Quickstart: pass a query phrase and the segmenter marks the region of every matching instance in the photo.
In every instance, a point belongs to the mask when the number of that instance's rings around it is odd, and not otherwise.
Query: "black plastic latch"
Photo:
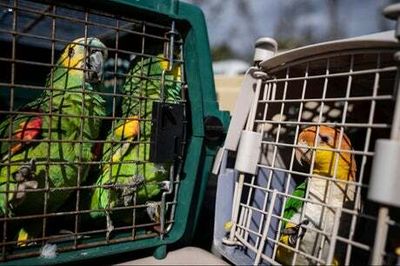
[[[212,142],[221,140],[222,137],[224,133],[224,128],[222,123],[220,119],[214,116],[206,116],[204,120],[205,135],[205,139]]]
[[[150,156],[150,161],[156,163],[161,163],[172,162],[179,154],[182,147],[184,124],[184,105],[180,104],[161,102],[153,102],[152,109],[152,126],[151,133]]]

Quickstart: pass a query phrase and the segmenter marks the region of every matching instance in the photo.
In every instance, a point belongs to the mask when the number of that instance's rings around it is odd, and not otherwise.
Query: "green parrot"
[[[107,56],[106,46],[96,38],[78,38],[66,46],[46,82],[46,88],[40,97],[18,110],[38,113],[37,115],[27,114],[18,114],[4,120],[0,125],[0,138],[13,141],[0,141],[0,191],[0,213],[4,216],[22,216],[32,214],[52,213],[58,210],[73,190],[57,190],[57,188],[74,187],[78,185],[78,181],[83,182],[87,176],[89,165],[84,163],[93,160],[92,143],[88,142],[98,137],[101,120],[97,117],[105,116],[104,101],[101,96],[94,93],[101,85],[104,61]],[[31,239],[41,233],[41,227],[33,226],[30,220],[21,229],[18,238],[19,245],[25,245],[27,239]],[[51,189],[48,193],[46,210],[44,210],[45,188]]]
[[[311,177],[296,187],[292,195],[301,198],[305,198],[307,187],[309,191],[307,199],[311,201],[306,203],[299,199],[290,197],[285,203],[283,227],[279,241],[284,244],[294,249],[299,241],[298,249],[311,256],[318,257],[321,251],[321,258],[326,264],[331,243],[328,239],[323,240],[322,235],[314,230],[324,231],[328,236],[334,232],[335,218],[335,208],[353,208],[356,190],[354,185],[327,180]],[[354,155],[350,153],[352,146],[349,138],[344,134],[341,142],[339,154],[332,151],[332,149],[338,149],[340,140],[340,130],[326,126],[319,126],[319,135],[315,126],[303,129],[298,138],[298,145],[303,146],[296,149],[296,158],[299,163],[305,162],[310,165],[314,159],[313,174],[332,178],[335,174],[337,180],[355,182],[357,169]],[[281,263],[287,265],[294,263],[301,265],[317,264],[317,261],[298,253],[296,261],[292,262],[294,252],[290,249],[280,245],[277,250],[276,259]],[[335,246],[332,262],[333,265],[344,264],[345,244],[338,241]],[[340,226],[337,233],[344,238],[349,232],[351,217],[342,212],[340,222]],[[313,159],[311,148],[316,141],[317,150]],[[311,202],[317,202],[331,206],[327,208]],[[301,218],[302,208],[304,216]]]
[[[143,203],[159,194],[163,188],[162,181],[168,180],[170,164],[157,164],[148,162],[149,158],[151,129],[152,105],[154,101],[159,101],[163,90],[164,98],[167,102],[178,102],[181,98],[181,78],[180,65],[176,62],[169,70],[169,62],[161,55],[154,57],[136,59],[137,63],[131,69],[122,90],[125,95],[122,100],[122,119],[115,121],[115,125],[106,138],[108,142],[104,145],[102,158],[101,173],[96,183],[96,187],[91,198],[90,209],[95,211],[90,212],[93,218],[107,216],[107,237],[113,229],[112,221],[110,215],[110,209],[115,207],[132,205],[135,192],[137,196],[137,203]],[[164,76],[164,82],[160,82]]]

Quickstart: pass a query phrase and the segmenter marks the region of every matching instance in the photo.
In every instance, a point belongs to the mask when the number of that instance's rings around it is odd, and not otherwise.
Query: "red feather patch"
[[[13,140],[20,140],[25,141],[16,144],[11,147],[11,153],[14,154],[22,149],[23,145],[28,144],[29,140],[36,139],[37,139],[41,132],[43,119],[42,117],[33,117],[27,121],[22,123],[19,125],[19,129],[15,132],[13,136]]]

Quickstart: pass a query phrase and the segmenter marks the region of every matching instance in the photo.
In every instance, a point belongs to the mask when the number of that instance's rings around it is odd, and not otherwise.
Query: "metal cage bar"
[[[12,10],[0,17],[0,42],[7,45],[0,57],[0,64],[5,67],[9,76],[0,78],[0,86],[7,92],[6,97],[0,94],[2,102],[5,98],[6,108],[0,106],[0,124],[9,120],[9,130],[0,136],[0,141],[6,145],[15,143],[13,128],[18,121],[17,116],[37,117],[50,120],[49,127],[43,131],[50,137],[46,139],[22,139],[17,142],[24,146],[45,144],[45,158],[36,162],[36,166],[44,168],[43,186],[36,188],[26,188],[25,193],[31,195],[44,195],[40,212],[33,212],[10,214],[9,200],[16,191],[8,185],[13,178],[14,167],[23,167],[27,161],[15,161],[10,147],[0,162],[0,169],[7,169],[4,179],[6,185],[0,189],[1,197],[5,198],[4,214],[0,218],[2,224],[1,261],[40,255],[41,248],[50,243],[58,243],[57,252],[65,251],[150,238],[162,239],[170,230],[175,221],[176,208],[181,180],[180,176],[185,158],[188,118],[187,110],[187,88],[185,76],[184,43],[180,24],[171,19],[158,23],[75,6],[67,4],[47,4],[23,0],[12,0],[9,4],[2,2],[0,8]],[[168,189],[162,188],[163,183],[158,181],[145,181],[146,185],[160,186],[160,193],[150,199],[157,201],[161,209],[161,220],[152,220],[146,217],[149,203],[139,199],[138,193],[134,190],[131,204],[126,206],[109,206],[105,209],[89,209],[83,206],[89,194],[97,188],[108,190],[128,188],[130,184],[105,184],[87,183],[87,172],[106,164],[112,169],[114,165],[148,165],[152,163],[145,154],[149,154],[151,116],[143,110],[156,101],[183,106],[183,131],[177,156],[171,164],[173,168],[170,174],[166,175],[165,182],[170,182]],[[77,91],[82,97],[80,105],[81,113],[71,114],[58,112],[54,103],[55,95],[64,92],[55,85],[53,68],[59,67],[57,60],[63,46],[71,44],[82,45],[84,49],[83,63],[88,61],[91,46],[88,42],[90,37],[96,37],[107,44],[107,50],[110,55],[107,59],[110,66],[104,70],[105,79],[104,84],[110,89],[102,91],[88,90],[83,83]],[[120,110],[123,99],[134,99],[139,105],[138,121],[146,127],[134,140],[111,138],[87,139],[84,130],[90,120],[96,119],[109,126],[105,131],[114,132],[117,128],[117,122],[128,122],[130,118],[122,115]],[[143,153],[137,148],[135,159],[116,162],[111,159],[107,161],[100,158],[88,160],[84,159],[85,145],[111,145],[111,154],[116,152],[115,144],[124,145],[136,145],[145,147]],[[151,59],[164,60],[169,66],[168,71],[172,71],[173,65],[177,65],[180,79],[170,81],[180,89],[176,99],[167,98],[161,87],[167,82],[164,74],[149,76],[143,64]],[[88,218],[93,211],[118,212],[129,212],[130,222],[122,222],[112,225],[116,237],[109,237],[110,230],[102,224],[90,226]],[[54,186],[51,177],[51,167],[77,167],[76,183],[63,186]],[[144,86],[139,89],[141,94],[133,95],[121,90],[124,80],[135,79],[144,81],[140,84],[155,82],[161,83],[156,96],[148,96],[144,93],[148,88]],[[59,138],[54,131],[55,121],[68,121],[68,119],[80,120],[76,139],[67,139]],[[75,161],[54,161],[51,156],[54,146],[68,144],[77,147]],[[40,223],[40,233],[33,237],[22,241],[12,231],[17,224]],[[88,100],[93,96],[99,96],[109,100],[109,113],[101,116],[88,111]],[[48,111],[20,109],[28,102],[37,98],[40,93],[48,93]],[[65,209],[60,207],[55,210],[50,206],[52,198],[62,194],[68,194],[72,207],[65,203]],[[66,67],[68,71],[80,71],[85,75],[93,71],[84,63],[82,66]],[[60,226],[61,232],[54,232],[53,228],[56,221],[66,221],[67,228]],[[24,52],[24,48],[44,54],[40,60],[33,55],[27,56]],[[129,73],[135,64],[142,65],[139,72]],[[84,43],[74,43],[72,37],[83,37]],[[23,78],[22,69],[34,69]],[[44,83],[46,70],[48,83]],[[137,166],[136,175],[140,174]]]

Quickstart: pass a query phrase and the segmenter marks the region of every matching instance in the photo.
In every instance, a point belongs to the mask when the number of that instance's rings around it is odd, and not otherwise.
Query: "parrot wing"
[[[284,215],[282,216],[286,219],[290,220],[296,212],[297,213],[301,209],[304,203],[302,200],[290,197],[289,197],[286,202],[284,210]],[[296,187],[292,194],[292,195],[297,197],[304,198],[305,196],[306,189],[307,185],[305,181]],[[286,222],[284,221],[283,220],[283,224],[284,228],[286,226]]]
[[[15,117],[11,125],[9,120],[5,120],[0,126],[0,134],[1,138],[7,139],[11,139],[13,142],[7,141],[2,141],[0,144],[0,152],[1,162],[7,159],[9,155],[8,152],[10,148],[11,152],[11,156],[21,151],[26,147],[29,147],[29,141],[36,139],[36,140],[41,138],[41,134],[43,121],[43,117],[37,116],[32,116],[23,115]],[[10,125],[12,126],[11,131],[11,137],[10,134]]]
[[[93,192],[90,209],[103,209],[109,206],[114,206],[117,199],[116,191],[110,189],[112,188],[100,187],[106,185],[114,185],[123,184],[129,181],[126,177],[124,173],[129,173],[128,169],[132,168],[131,164],[128,165],[124,164],[116,164],[116,163],[125,161],[128,157],[129,153],[135,145],[135,143],[131,142],[138,134],[139,128],[139,122],[135,116],[131,119],[118,121],[113,131],[107,137],[108,141],[116,140],[118,143],[109,142],[104,145],[103,149],[101,170],[101,174],[96,183],[97,187]],[[96,217],[105,214],[102,212],[91,212],[92,217]],[[128,142],[120,142],[118,141],[130,141]]]
[[[282,228],[280,237],[279,241],[284,244],[291,246],[295,246],[297,240],[303,238],[306,230],[301,227],[303,225],[307,225],[309,220],[305,220],[297,224],[290,221],[296,213],[299,213],[304,203],[302,200],[295,198],[289,197],[286,202],[283,217],[289,221],[282,221]],[[276,257],[279,262],[285,264],[291,264],[290,260],[293,255],[291,251],[282,246],[278,246],[277,253]],[[298,185],[295,189],[291,195],[304,199],[307,186],[307,180]]]

